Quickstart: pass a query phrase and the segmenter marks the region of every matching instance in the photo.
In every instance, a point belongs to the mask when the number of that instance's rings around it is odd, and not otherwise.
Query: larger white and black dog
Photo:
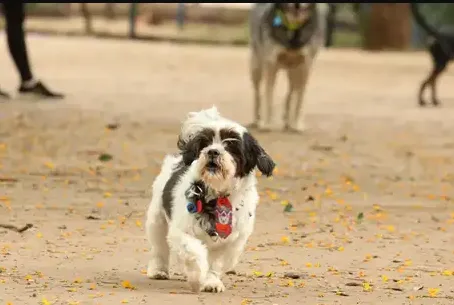
[[[256,208],[259,198],[256,185],[255,167],[265,175],[271,175],[275,166],[274,162],[245,127],[221,116],[215,107],[200,112],[191,112],[183,123],[178,141],[179,155],[166,155],[160,172],[153,184],[153,193],[147,216],[146,229],[151,248],[150,259],[147,272],[148,277],[154,279],[167,279],[169,275],[169,256],[171,252],[183,264],[187,278],[193,291],[223,292],[225,288],[220,276],[235,266],[254,227]],[[199,207],[194,211],[189,211],[193,195],[203,189],[198,198]]]

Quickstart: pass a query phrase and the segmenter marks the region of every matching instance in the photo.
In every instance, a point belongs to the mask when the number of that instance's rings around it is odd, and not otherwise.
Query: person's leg
[[[4,100],[6,100],[10,98],[10,96],[7,92],[3,91],[0,87],[0,102]],[[3,5],[0,5],[0,13],[3,13]]]
[[[326,34],[325,41],[325,47],[331,47],[333,43],[333,38],[335,29],[336,15],[337,6],[334,4],[329,4],[329,10],[327,16]]]
[[[24,11],[24,2],[9,1],[11,2],[3,2],[6,24],[7,40],[10,53],[20,74],[22,84],[23,83],[32,81],[33,79],[29,63],[25,41],[23,25],[25,12]]]
[[[60,98],[64,95],[52,92],[48,89],[40,82],[34,79],[31,70],[28,57],[23,25],[25,17],[25,3],[21,2],[12,1],[10,2],[4,2],[3,7],[6,23],[7,40],[10,53],[19,72],[21,80],[21,84],[19,90],[22,93],[31,93],[35,95],[53,98]]]

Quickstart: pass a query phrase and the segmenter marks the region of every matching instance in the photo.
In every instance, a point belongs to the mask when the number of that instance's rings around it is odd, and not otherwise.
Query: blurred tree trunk
[[[86,34],[92,34],[93,32],[92,17],[89,10],[88,5],[88,3],[81,3],[81,8],[82,14],[84,18],[85,24],[85,30]]]
[[[116,18],[115,11],[115,3],[105,3],[105,16],[107,19],[114,20]]]
[[[411,26],[412,18],[409,3],[374,3],[369,5],[371,5],[369,15],[365,22],[364,43],[364,48],[367,50],[382,50],[386,49],[401,50],[409,49],[411,42]]]

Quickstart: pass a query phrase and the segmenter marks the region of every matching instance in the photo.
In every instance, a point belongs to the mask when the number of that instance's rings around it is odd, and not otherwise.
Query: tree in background
[[[366,11],[362,10],[361,14],[366,14],[361,20],[363,31],[363,48],[367,50],[383,50],[387,49],[400,50],[408,49],[411,45],[412,17],[409,3],[371,3]]]

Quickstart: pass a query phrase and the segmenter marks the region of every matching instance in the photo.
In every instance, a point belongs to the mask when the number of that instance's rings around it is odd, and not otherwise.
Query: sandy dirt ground
[[[358,51],[324,51],[318,59],[306,95],[305,112],[307,131],[302,135],[290,135],[279,132],[254,133],[279,165],[272,179],[259,178],[261,198],[256,228],[235,275],[225,275],[226,292],[220,295],[190,293],[178,266],[173,267],[172,280],[152,281],[145,277],[148,247],[144,235],[144,214],[150,198],[150,187],[165,153],[175,151],[179,123],[186,113],[216,104],[224,115],[246,124],[252,116],[251,91],[247,72],[248,53],[246,48],[203,47],[73,38],[69,39],[33,36],[28,39],[35,72],[53,87],[67,93],[63,102],[31,102],[16,98],[8,103],[0,103],[0,223],[21,226],[30,223],[34,227],[20,234],[6,229],[0,229],[0,304],[160,304],[343,304],[454,304],[454,296],[454,75],[448,71],[438,84],[443,107],[421,109],[416,106],[416,89],[429,69],[429,59],[425,53],[404,53],[369,54]],[[0,83],[3,89],[15,92],[18,79],[7,52],[5,39],[1,36]],[[275,105],[279,121],[286,84],[282,77],[277,88]],[[113,156],[112,161],[102,162],[97,159],[102,153]],[[293,211],[284,212],[286,202],[292,203]]]

